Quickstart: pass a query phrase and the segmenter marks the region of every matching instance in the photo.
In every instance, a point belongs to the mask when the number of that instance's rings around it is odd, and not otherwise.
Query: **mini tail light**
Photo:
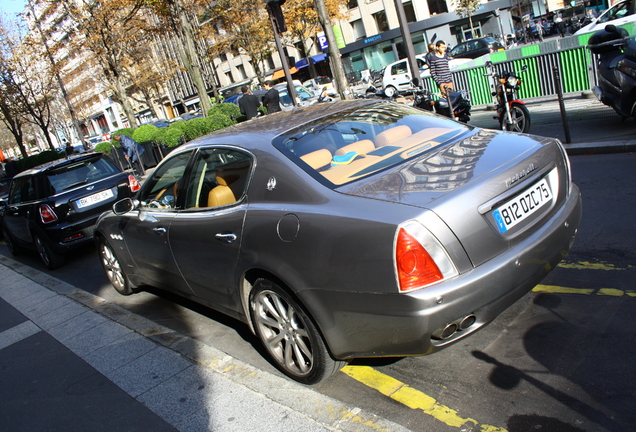
[[[45,204],[39,206],[39,212],[42,223],[49,223],[57,221],[57,217],[55,213],[51,208],[49,205]]]
[[[422,288],[457,275],[458,272],[444,248],[434,236],[418,222],[410,221],[398,227],[395,243],[395,267],[400,292],[407,292]]]
[[[139,182],[137,180],[133,175],[128,175],[129,185],[131,192],[135,192],[139,190],[140,188]]]

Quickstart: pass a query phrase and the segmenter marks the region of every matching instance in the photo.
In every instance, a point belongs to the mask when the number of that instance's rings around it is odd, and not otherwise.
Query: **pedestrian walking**
[[[452,81],[452,75],[449,66],[449,60],[451,59],[447,53],[447,44],[441,40],[436,43],[436,51],[430,57],[430,65],[431,75],[444,96],[446,96],[448,92],[454,90],[454,85]]]
[[[555,19],[556,26],[561,38],[565,37],[565,23],[562,18],[561,15],[558,15]]]
[[[241,89],[243,94],[238,103],[241,113],[241,114],[245,115],[247,121],[257,116],[258,112],[258,108],[260,104],[258,100],[249,90],[248,86],[244,85]]]
[[[527,26],[526,27],[525,31],[526,35],[526,42],[529,43],[533,43],[535,42],[534,33],[532,28],[530,24],[529,23],[525,25]]]
[[[263,105],[267,108],[268,114],[279,112],[281,111],[280,100],[279,92],[275,89],[271,87],[271,82],[267,80],[264,84],[264,87],[267,92],[263,98]]]
[[[134,173],[143,174],[143,168],[139,159],[142,153],[143,154],[145,150],[140,144],[130,137],[126,135],[113,135],[114,140],[120,143],[125,158],[130,165]]]
[[[538,40],[539,38],[539,42],[543,42],[544,39],[544,35],[545,31],[541,21],[535,21],[535,32],[537,35]]]

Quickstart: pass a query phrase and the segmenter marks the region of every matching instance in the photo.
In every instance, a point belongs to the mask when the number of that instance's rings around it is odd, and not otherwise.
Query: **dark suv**
[[[504,50],[505,48],[503,45],[492,37],[483,37],[481,38],[471,39],[461,43],[452,48],[449,55],[454,58],[467,58],[474,59],[483,55]]]
[[[123,198],[131,196],[139,187],[135,177],[124,172],[99,153],[90,153],[52,162],[17,174],[13,179],[9,192],[7,203],[0,203],[0,212],[6,244],[12,253],[17,256],[24,248],[36,249],[48,269],[54,269],[64,264],[64,253],[93,239],[94,226],[99,215],[110,209],[113,203]]]

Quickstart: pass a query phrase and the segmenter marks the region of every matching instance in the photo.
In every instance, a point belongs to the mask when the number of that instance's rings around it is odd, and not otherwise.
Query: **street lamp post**
[[[285,3],[285,0],[268,0],[266,7],[272,26],[276,45],[283,67],[288,87],[289,96],[291,97],[293,105],[297,106],[297,96],[291,75],[288,63],[288,58],[283,48],[278,31],[285,31],[286,28],[280,7],[281,5]]]

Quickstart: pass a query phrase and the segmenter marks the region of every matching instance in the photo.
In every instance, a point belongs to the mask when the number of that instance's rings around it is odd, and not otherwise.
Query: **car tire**
[[[65,262],[64,255],[54,251],[47,240],[40,235],[35,235],[34,240],[37,252],[41,259],[49,270],[54,270],[62,266]]]
[[[99,257],[107,277],[116,291],[125,296],[133,294],[136,288],[130,281],[113,249],[107,241],[102,237],[98,237],[98,251]]]
[[[255,331],[278,369],[291,378],[303,384],[315,384],[329,377],[343,367],[347,362],[334,360],[329,353],[322,337],[313,322],[303,309],[287,292],[271,281],[264,279],[258,279],[255,283],[250,295],[250,312]]]
[[[6,245],[9,250],[13,256],[17,256],[21,255],[24,251],[22,247],[18,245],[13,237],[7,230],[3,230],[3,234],[5,242]]]
[[[387,97],[391,98],[396,96],[397,94],[398,93],[396,88],[392,86],[388,85],[384,90],[384,95]]]

